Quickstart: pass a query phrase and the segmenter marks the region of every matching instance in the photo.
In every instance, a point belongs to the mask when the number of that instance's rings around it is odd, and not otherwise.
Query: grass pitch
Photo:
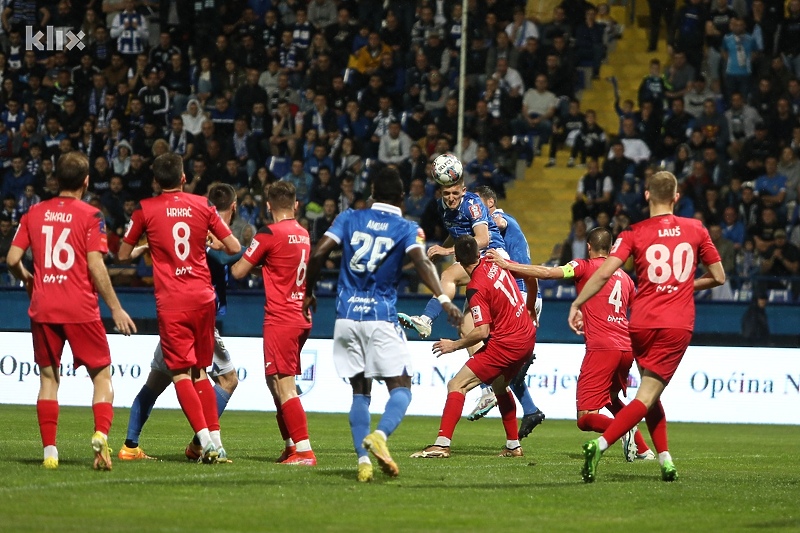
[[[500,420],[463,421],[457,426],[451,459],[411,459],[407,456],[433,441],[439,424],[437,418],[407,417],[389,443],[401,471],[400,478],[388,479],[376,468],[376,481],[359,485],[346,415],[309,414],[310,435],[320,464],[315,468],[272,464],[283,448],[272,413],[227,412],[222,419],[224,443],[234,463],[227,465],[199,465],[186,462],[182,452],[191,432],[181,412],[155,409],[142,437],[144,451],[161,459],[153,462],[115,462],[111,473],[91,470],[92,417],[89,408],[62,408],[58,435],[60,466],[57,471],[44,471],[35,408],[4,405],[0,407],[0,531],[95,531],[118,532],[169,531],[376,531],[620,531],[701,531],[800,530],[800,459],[797,427],[670,424],[671,449],[681,478],[675,483],[662,483],[657,461],[625,463],[617,443],[601,460],[596,484],[585,485],[579,476],[582,460],[580,447],[587,437],[571,421],[547,421],[523,442],[524,458],[496,458],[504,443]],[[128,410],[117,409],[109,441],[116,451],[123,442]]]

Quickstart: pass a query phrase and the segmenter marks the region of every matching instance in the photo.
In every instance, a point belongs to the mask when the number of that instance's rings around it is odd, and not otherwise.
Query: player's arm
[[[231,234],[221,240],[224,247],[225,252],[229,255],[234,255],[238,254],[241,250],[241,243]]]
[[[454,240],[450,234],[448,236],[442,244],[443,245],[433,245],[428,249],[427,254],[428,259],[432,260],[438,256],[448,256],[454,254]]]
[[[137,246],[131,245],[123,241],[120,245],[120,248],[117,255],[117,263],[126,263],[135,261],[150,248],[148,244]]]
[[[697,291],[709,289],[719,286],[725,283],[726,279],[726,276],[721,262],[716,262],[706,266],[706,273],[701,277],[694,280],[694,290]]]
[[[490,332],[490,324],[486,323],[476,327],[461,339],[453,341],[454,340],[443,339],[435,343],[431,349],[436,357],[447,353],[451,353],[460,349],[467,348],[475,345],[486,340],[489,336]]]
[[[577,333],[581,330],[580,324],[582,320],[580,311],[580,307],[593,296],[599,292],[616,270],[624,264],[623,260],[615,256],[609,256],[587,282],[583,289],[571,305],[568,319],[570,327]]]
[[[490,240],[489,229],[488,224],[481,223],[473,226],[473,231],[476,242],[479,250],[482,250],[488,247]]]
[[[322,267],[329,255],[339,245],[336,241],[325,234],[313,249],[308,263],[306,277],[306,294],[303,303],[303,313],[306,318],[310,319],[309,309],[316,312],[316,299],[313,292],[319,279]]]
[[[87,261],[89,270],[95,287],[111,311],[113,320],[117,329],[126,336],[137,331],[135,324],[122,307],[113,288],[105,265],[103,259],[103,253],[96,251],[92,251],[87,254]]]
[[[23,282],[30,297],[32,291],[33,276],[30,271],[27,270],[22,262],[22,259],[26,251],[18,246],[12,245],[9,250],[6,260],[7,266],[14,276]]]
[[[417,273],[424,284],[432,291],[434,296],[442,303],[443,309],[448,314],[448,321],[455,327],[459,326],[463,317],[458,308],[452,303],[447,295],[443,294],[443,289],[440,282],[438,273],[435,267],[425,255],[423,251],[422,247],[413,247],[408,252],[409,258],[411,258]]]

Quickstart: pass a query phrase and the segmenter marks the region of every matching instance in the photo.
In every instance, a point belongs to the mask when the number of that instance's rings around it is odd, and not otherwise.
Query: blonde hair
[[[677,179],[672,173],[665,171],[661,171],[654,174],[650,179],[648,185],[648,189],[651,201],[658,203],[671,203],[674,199],[677,193]]]

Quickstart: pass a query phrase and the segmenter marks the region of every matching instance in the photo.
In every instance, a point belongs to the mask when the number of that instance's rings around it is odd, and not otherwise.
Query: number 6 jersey
[[[343,246],[338,287],[337,318],[361,321],[380,321],[397,322],[396,312],[397,286],[401,276],[404,258],[407,252],[416,247],[424,248],[425,236],[417,224],[404,219],[399,208],[388,204],[375,202],[370,209],[345,211],[338,215],[325,235]]]
[[[206,197],[180,192],[166,192],[157,197],[144,199],[133,212],[123,240],[131,246],[135,246],[142,234],[146,233],[153,264],[156,306],[158,310],[190,310],[200,308],[216,299],[206,259],[206,242],[209,231],[221,241],[232,233]]]
[[[695,312],[693,283],[698,260],[707,265],[719,262],[721,258],[711,240],[708,232],[698,220],[680,217],[671,214],[653,217],[635,224],[628,230],[621,233],[612,247],[610,255],[625,262],[630,255],[634,256],[637,279],[637,293],[633,300],[629,330],[662,329],[682,329],[692,331],[694,327]]]
[[[104,216],[97,209],[78,199],[69,197],[57,197],[32,206],[22,219],[12,244],[24,250],[31,248],[34,265],[33,273],[34,285],[29,313],[30,318],[36,322],[61,324],[91,322],[100,319],[97,294],[88,269],[87,254],[91,252],[108,253]]]

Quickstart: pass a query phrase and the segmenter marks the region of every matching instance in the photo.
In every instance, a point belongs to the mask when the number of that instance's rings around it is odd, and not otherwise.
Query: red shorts
[[[295,376],[301,374],[300,355],[303,347],[310,334],[310,328],[275,326],[265,325],[263,329],[263,342],[265,369],[265,375],[288,375]]]
[[[627,381],[633,361],[632,351],[610,350],[587,350],[581,366],[577,385],[576,396],[577,411],[599,410],[606,406],[616,397],[620,390],[624,393],[627,391]]]
[[[34,353],[34,360],[40,367],[60,365],[65,341],[69,342],[72,352],[75,367],[84,366],[88,369],[102,368],[111,364],[110,352],[105,330],[101,320],[90,322],[61,324],[39,323],[31,320],[31,331],[33,339]]]
[[[466,366],[485,384],[490,385],[501,375],[509,382],[513,379],[532,355],[535,344],[535,335],[523,345],[517,345],[510,349],[497,347],[490,340],[466,362]]]
[[[216,309],[215,303],[211,301],[205,306],[191,310],[169,311],[159,311],[157,315],[160,340],[166,366],[169,370],[174,371],[193,367],[206,368],[212,364],[215,344],[214,332]]]
[[[635,331],[630,331],[633,353],[637,362],[641,367],[654,373],[667,382],[671,380],[692,338],[692,331],[681,329],[672,328],[670,329],[659,329]]]

